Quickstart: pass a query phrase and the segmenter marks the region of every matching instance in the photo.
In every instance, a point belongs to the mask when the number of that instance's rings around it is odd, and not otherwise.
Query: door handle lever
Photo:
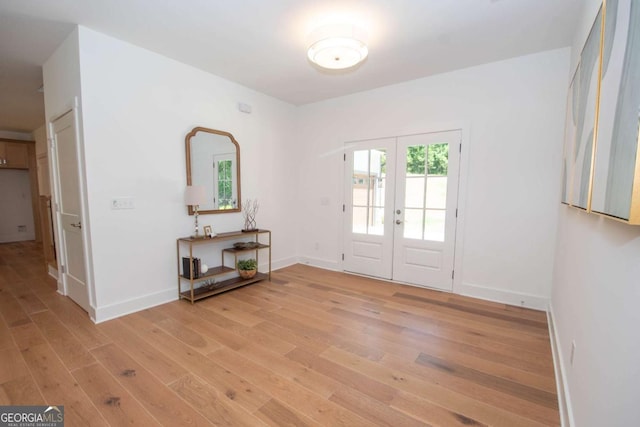
[[[76,223],[78,224],[70,224],[72,227],[81,229],[82,228],[81,223],[81,222]]]
[[[402,221],[398,219],[398,220],[395,221],[396,224],[399,225],[403,222]]]

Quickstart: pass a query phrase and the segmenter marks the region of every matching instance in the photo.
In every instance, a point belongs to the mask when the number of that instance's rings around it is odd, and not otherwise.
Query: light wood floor
[[[380,425],[399,426],[427,425],[520,426],[560,425],[548,330],[544,313],[297,265],[274,272],[273,281],[248,286],[198,302],[193,306],[181,300],[95,326],[72,301],[55,293],[55,282],[45,275],[40,247],[33,243],[0,244],[0,404],[64,404],[67,426],[106,425],[211,425],[256,426],[315,425],[338,426]]]

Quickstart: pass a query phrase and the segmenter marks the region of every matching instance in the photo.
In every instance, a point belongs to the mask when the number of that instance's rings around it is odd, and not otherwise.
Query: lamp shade
[[[187,186],[185,193],[185,204],[189,206],[203,205],[207,202],[206,193],[205,187],[201,185],[195,185],[191,186]]]

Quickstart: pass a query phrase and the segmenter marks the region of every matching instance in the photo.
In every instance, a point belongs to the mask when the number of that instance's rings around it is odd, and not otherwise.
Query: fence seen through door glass
[[[352,182],[352,205],[353,209],[352,222],[352,231],[356,233],[374,235],[384,235],[384,211],[386,176],[386,150],[382,149],[354,150]]]

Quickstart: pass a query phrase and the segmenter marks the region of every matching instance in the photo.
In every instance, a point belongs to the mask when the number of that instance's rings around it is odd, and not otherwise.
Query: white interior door
[[[450,131],[365,141],[347,145],[345,151],[345,205],[343,269],[346,271],[446,290],[452,290],[461,131]]]
[[[396,138],[390,138],[347,144],[345,154],[345,200],[344,245],[343,267],[345,271],[391,279],[392,273],[393,223],[384,219],[392,217],[394,187]]]
[[[74,116],[73,110],[52,122],[54,146],[53,147],[56,172],[58,195],[58,209],[57,213],[60,226],[60,247],[63,265],[62,278],[67,295],[85,310],[89,311],[89,300],[86,279],[85,258],[82,228],[83,222],[81,210],[80,174],[78,150]]]
[[[460,131],[452,131],[398,137],[397,147],[396,190],[395,196],[393,260],[393,280],[447,290],[452,290],[455,242],[456,214],[461,136]]]

